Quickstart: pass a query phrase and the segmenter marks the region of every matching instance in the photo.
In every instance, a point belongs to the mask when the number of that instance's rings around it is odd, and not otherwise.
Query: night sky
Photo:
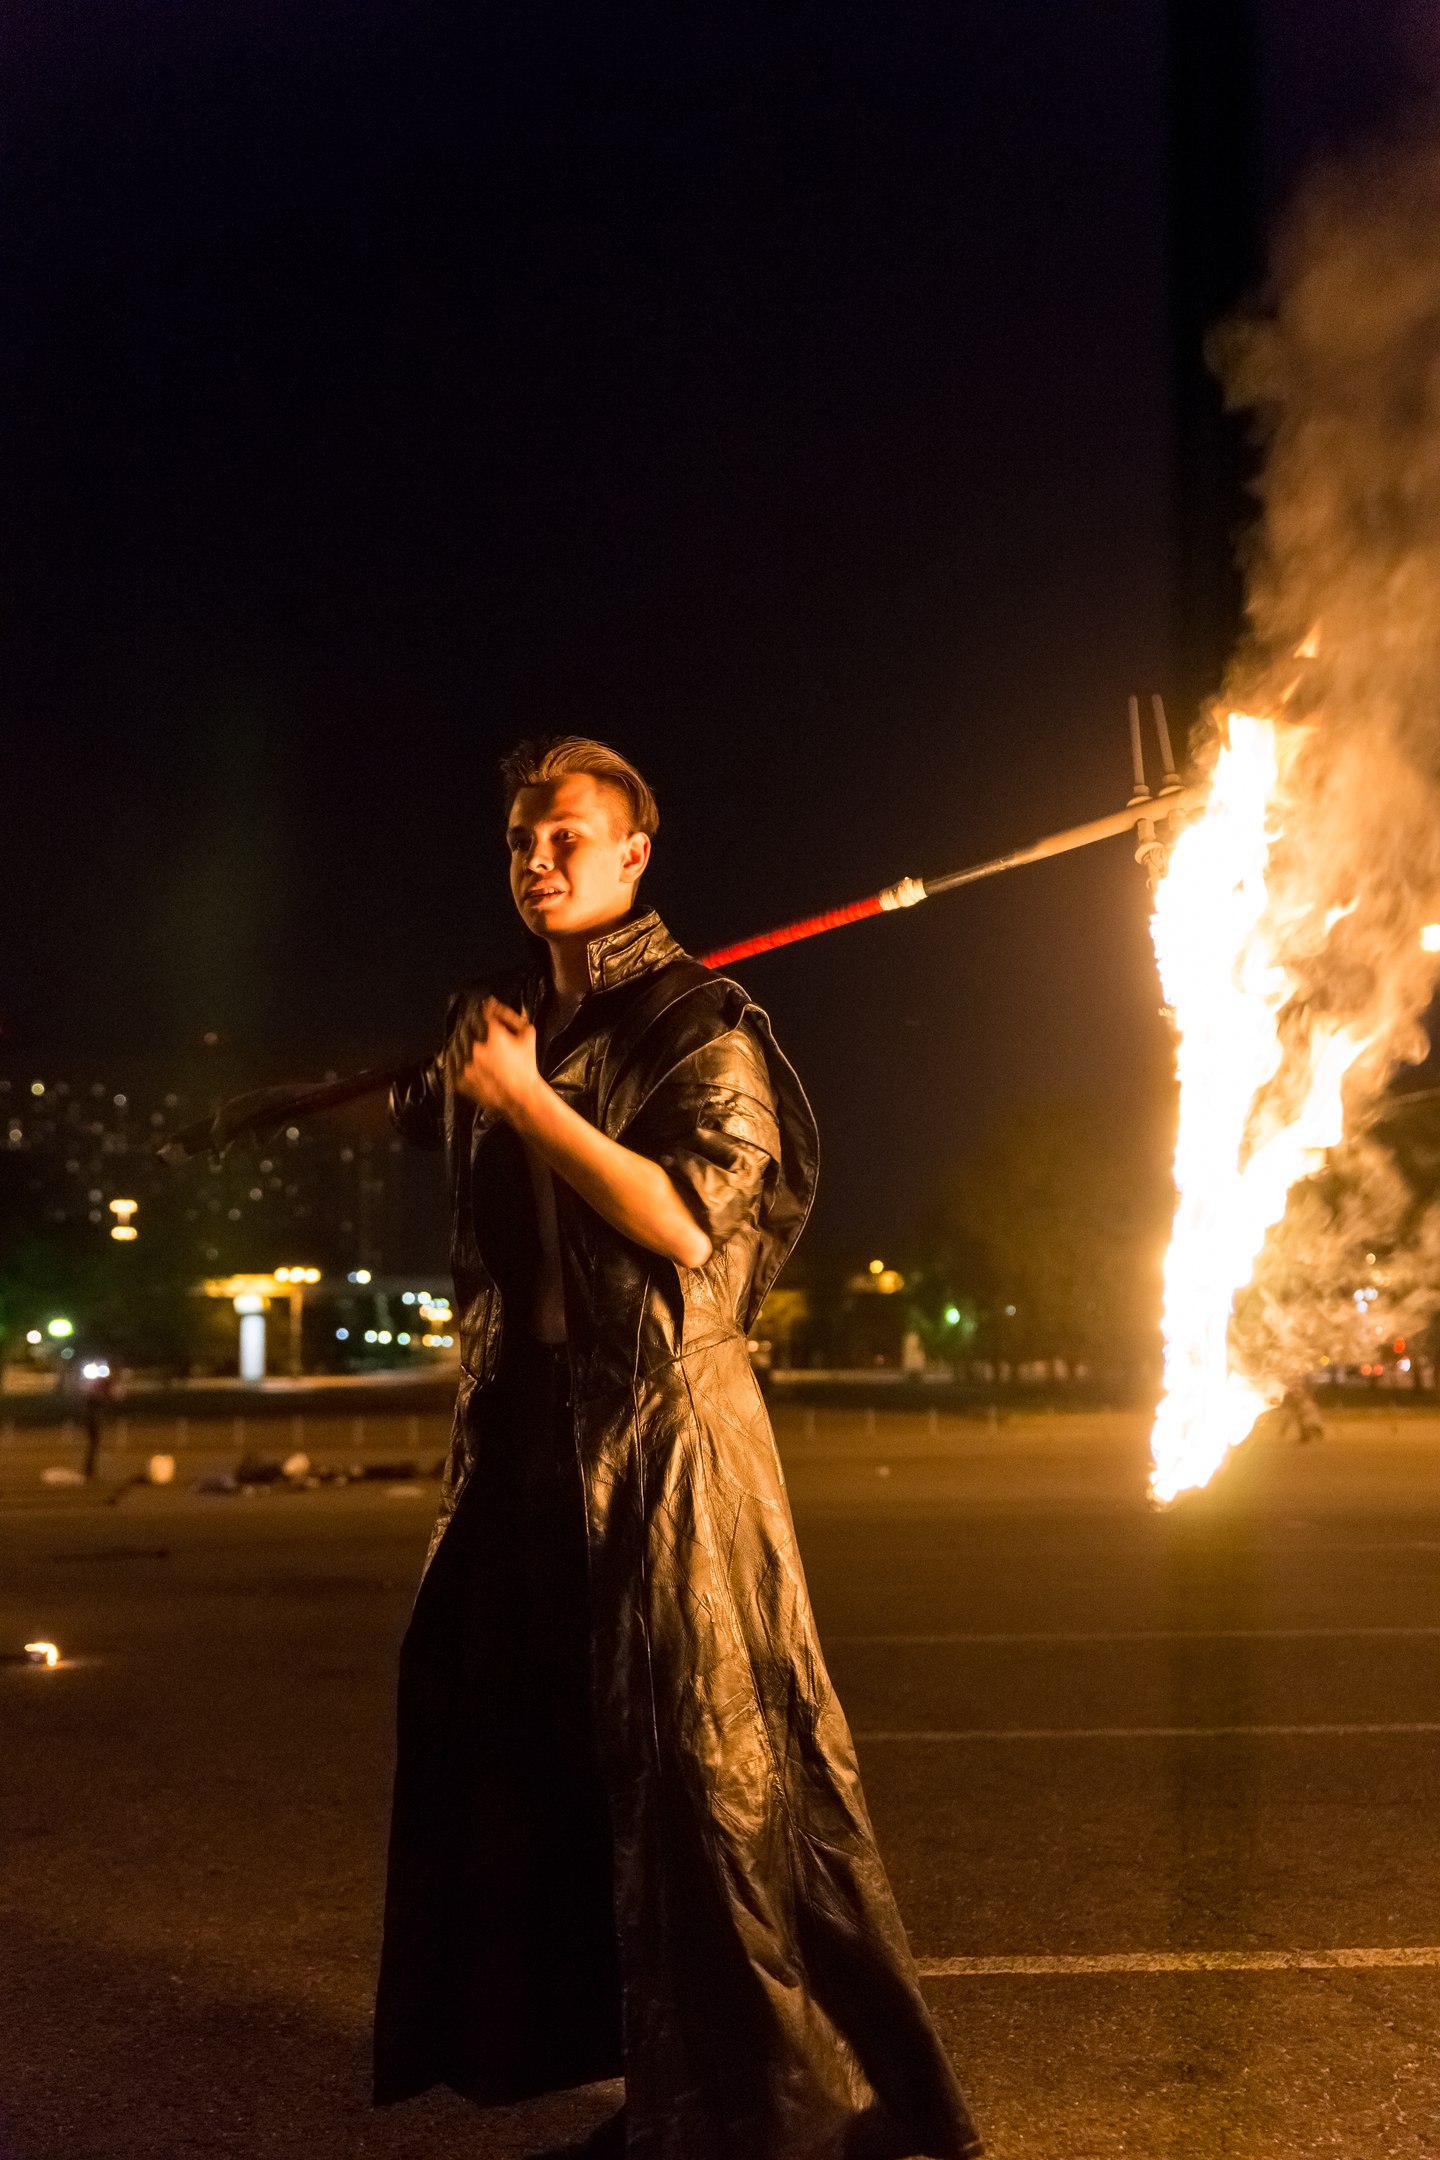
[[[694,950],[1118,807],[1128,791],[1125,695],[1162,689],[1184,717],[1187,584],[1176,551],[1173,24],[1156,0],[566,8],[532,0],[444,8],[363,0],[11,0],[4,27],[0,501],[4,743],[0,1065],[96,1054],[175,1058],[216,1029],[258,1077],[303,1075],[432,1040],[448,989],[518,948],[500,843],[496,755],[536,728],[599,733],[637,759],[660,795],[663,823],[647,895]],[[815,1101],[827,1150],[822,1221],[879,1251],[1005,1104],[1046,1094],[1154,1101],[1167,1066],[1138,870],[1119,842],[746,967]],[[1316,150],[1389,123],[1426,83],[1422,7],[1325,0],[1257,16],[1255,234]]]

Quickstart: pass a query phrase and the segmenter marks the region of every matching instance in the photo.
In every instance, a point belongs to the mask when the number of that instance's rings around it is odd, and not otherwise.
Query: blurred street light
[[[109,1209],[118,1219],[109,1232],[113,1240],[123,1242],[134,1241],[138,1235],[138,1230],[132,1220],[138,1209],[138,1203],[130,1199],[114,1199],[109,1204]]]
[[[322,1271],[317,1267],[285,1266],[274,1269],[275,1282],[287,1286],[289,1307],[289,1369],[292,1376],[299,1377],[303,1369],[303,1300],[305,1287],[320,1282]]]

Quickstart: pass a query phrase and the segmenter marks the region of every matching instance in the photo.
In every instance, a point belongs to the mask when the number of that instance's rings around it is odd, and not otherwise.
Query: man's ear
[[[622,878],[632,884],[637,884],[648,863],[651,849],[650,836],[642,832],[635,832],[628,836],[622,853],[620,865]]]

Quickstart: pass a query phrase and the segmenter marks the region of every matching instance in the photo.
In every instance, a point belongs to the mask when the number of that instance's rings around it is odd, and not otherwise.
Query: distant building
[[[238,1073],[186,1075],[119,1059],[101,1067],[39,1065],[0,1072],[0,1157],[6,1158],[8,1209],[29,1214],[36,1229],[81,1225],[107,1238],[117,1221],[113,1203],[135,1201],[134,1217],[120,1217],[143,1241],[163,1237],[172,1255],[196,1279],[304,1263],[344,1277],[353,1269],[425,1268],[445,1249],[443,1192],[438,1163],[383,1132],[348,1132],[331,1125],[285,1128],[262,1150],[239,1147],[220,1165],[200,1159],[176,1169],[157,1161],[154,1150],[168,1133],[196,1120],[253,1079]]]

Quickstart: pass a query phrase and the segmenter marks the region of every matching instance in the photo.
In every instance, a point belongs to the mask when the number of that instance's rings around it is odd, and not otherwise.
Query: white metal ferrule
[[[879,893],[879,903],[882,910],[887,911],[913,906],[928,897],[923,881],[910,877],[906,877]]]

